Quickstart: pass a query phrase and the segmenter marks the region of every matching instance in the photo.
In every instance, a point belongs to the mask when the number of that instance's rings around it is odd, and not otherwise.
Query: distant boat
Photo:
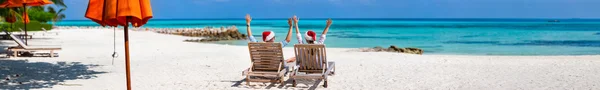
[[[561,22],[558,20],[550,20],[547,22]]]

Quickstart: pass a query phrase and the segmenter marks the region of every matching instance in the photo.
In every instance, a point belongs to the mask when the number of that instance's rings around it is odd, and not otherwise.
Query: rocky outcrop
[[[247,35],[240,33],[236,27],[232,26],[233,27],[229,27],[225,28],[226,27],[217,28],[207,27],[199,29],[198,28],[192,29],[189,28],[185,29],[174,29],[176,30],[171,29],[161,30],[155,31],[158,33],[169,34],[186,36],[193,37],[204,37],[204,39],[194,39],[186,40],[184,41],[191,42],[208,42],[213,41],[232,40],[243,40],[247,39]]]
[[[216,41],[220,41],[223,39],[213,38],[206,38],[204,39],[193,39],[183,40],[186,42],[211,42]]]
[[[423,54],[423,50],[418,48],[410,48],[412,47],[404,48],[400,48],[393,45],[391,45],[391,46],[387,48],[383,48],[379,46],[372,48],[365,48],[360,50],[360,51],[365,52],[395,52],[402,53],[417,54],[421,54],[419,55]]]

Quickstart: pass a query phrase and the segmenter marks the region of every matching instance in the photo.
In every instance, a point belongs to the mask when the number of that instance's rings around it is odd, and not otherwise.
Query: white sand
[[[545,90],[558,89],[595,90],[600,89],[600,55],[572,56],[472,56],[450,55],[418,55],[378,52],[351,52],[347,49],[339,48],[328,48],[328,60],[336,62],[336,75],[330,77],[328,89],[344,90],[355,89],[385,90],[416,89],[511,89],[530,89]],[[250,63],[247,47],[241,46],[224,45],[182,42],[192,37],[159,34],[145,31],[130,31],[132,83],[134,90],[201,90],[234,89],[324,89],[321,85],[316,86],[304,79],[296,88],[292,87],[290,83],[284,85],[265,83],[252,83],[252,86],[246,86],[241,75],[241,71],[249,67]],[[123,31],[117,31],[117,50],[119,57],[111,65],[113,48],[113,30],[86,29],[88,30],[58,30],[59,35],[46,36],[53,39],[34,39],[30,41],[30,45],[41,44],[53,44],[62,45],[62,50],[57,58],[20,58],[0,59],[1,62],[20,60],[29,60],[28,63],[45,62],[54,64],[62,62],[71,63],[79,62],[84,65],[100,65],[98,66],[90,66],[81,72],[70,71],[61,67],[46,69],[51,71],[55,69],[66,70],[66,72],[36,75],[23,75],[30,78],[52,78],[31,81],[45,81],[54,82],[54,84],[38,85],[20,85],[14,86],[0,85],[0,89],[13,89],[17,87],[33,89],[80,90],[125,90],[125,78],[123,36]],[[293,56],[293,48],[284,48],[286,59]],[[14,71],[14,73],[35,72],[42,72],[30,69],[23,71]],[[63,74],[77,78],[59,78]],[[3,44],[14,44],[14,42],[3,40]],[[88,79],[79,79],[83,76],[94,76]],[[14,66],[7,68],[23,68]],[[91,73],[89,72],[104,72],[102,73]]]

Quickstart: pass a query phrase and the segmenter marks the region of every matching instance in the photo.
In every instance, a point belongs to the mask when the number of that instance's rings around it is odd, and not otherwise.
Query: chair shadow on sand
[[[297,87],[293,87],[292,84],[292,79],[287,79],[283,84],[273,83],[257,83],[255,82],[249,86],[246,85],[246,80],[244,77],[244,79],[237,81],[222,81],[225,82],[230,82],[234,83],[231,87],[245,88],[250,89],[262,89],[260,88],[269,89],[275,87],[279,89],[291,89],[289,88],[303,89],[314,90],[320,86],[319,84],[323,81],[321,80],[308,80],[298,79],[296,80],[298,84]],[[305,87],[303,86],[310,86],[309,88]],[[267,84],[269,85],[266,85]],[[310,85],[311,84],[313,85]]]
[[[73,86],[82,86],[79,84],[68,84],[62,83],[68,80],[85,79],[89,79],[97,77],[96,74],[101,74],[107,72],[102,72],[90,70],[88,68],[100,66],[98,65],[85,65],[78,62],[58,62],[54,63],[42,62],[30,62],[26,60],[9,60],[6,58],[0,58],[0,89],[7,89],[11,90],[18,89],[31,89],[48,88],[52,87],[56,85]]]

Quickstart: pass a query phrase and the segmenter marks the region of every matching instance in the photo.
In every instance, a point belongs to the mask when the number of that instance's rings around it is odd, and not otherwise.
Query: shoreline
[[[186,36],[186,35],[181,35],[184,33],[192,33],[196,34],[196,32],[205,31],[212,31],[207,33],[210,33],[215,34],[235,29],[238,31],[236,26],[234,25],[235,26],[225,27],[215,28],[211,27],[197,28],[132,28],[132,31],[150,31],[152,32],[170,35]],[[476,54],[454,53],[432,53],[426,50],[425,49],[424,55],[454,55],[477,56],[585,56],[589,55],[592,56],[596,56],[596,55],[600,56],[600,54],[547,54],[549,55],[541,54]],[[182,40],[182,41],[187,42],[206,43],[210,44],[227,45],[241,46],[245,46],[247,45],[236,44],[232,44],[218,43],[221,42],[240,42],[245,41],[245,36],[242,40],[242,38],[235,38],[223,39],[214,41],[214,40],[210,41],[209,39],[213,39],[206,36],[202,36],[199,35],[195,36],[187,36],[189,39]],[[96,27],[80,26],[58,26],[57,29],[113,29],[109,27],[94,26]],[[378,46],[373,46],[371,47],[359,47],[355,48],[351,47],[328,47],[331,48],[347,49],[350,51],[355,51],[363,49],[370,49]],[[122,28],[118,28],[115,30],[122,30]],[[203,40],[209,40],[207,41],[201,41]],[[286,48],[290,48],[288,47],[283,47]],[[394,52],[389,52],[392,53]]]

